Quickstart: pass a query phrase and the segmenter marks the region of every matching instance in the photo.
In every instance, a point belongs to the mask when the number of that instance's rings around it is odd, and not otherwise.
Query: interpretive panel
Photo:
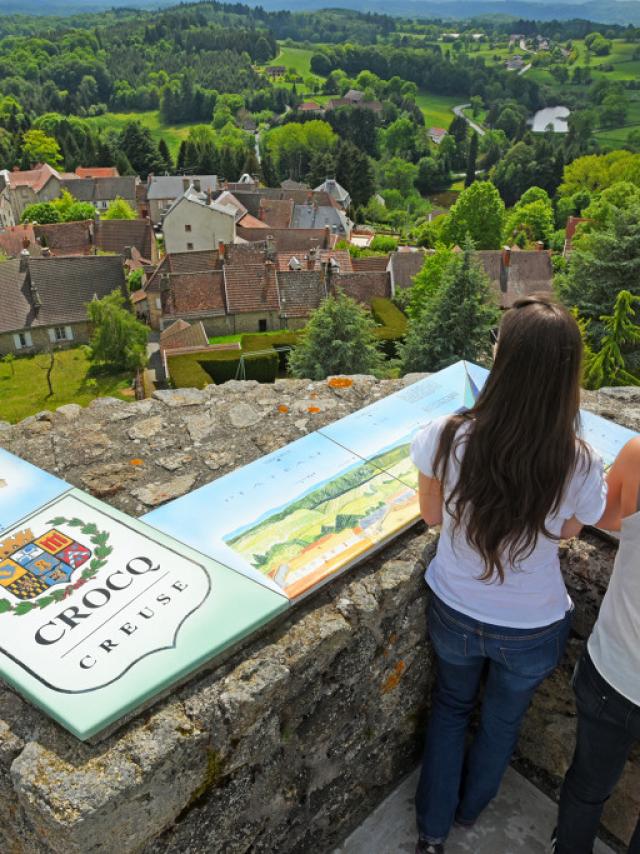
[[[71,486],[60,479],[38,468],[0,447],[0,533],[14,522],[29,513],[46,504],[54,498],[70,490]]]
[[[0,672],[2,677],[81,739],[93,735],[158,694],[286,608],[287,600],[219,564],[194,553],[173,540],[74,489],[0,534]]]
[[[409,487],[417,489],[418,474],[409,457],[410,444],[417,432],[435,418],[469,408],[473,405],[488,373],[485,369],[467,362],[460,361],[442,371],[436,373],[343,418],[321,429],[319,433],[377,467],[386,469],[388,459],[392,458],[395,462],[395,474]]]
[[[404,453],[392,449],[378,453],[378,465],[373,465],[315,432],[293,443],[160,508],[143,517],[147,523],[182,540],[203,553],[293,599],[302,596],[369,554],[417,520],[419,515],[416,491],[399,479],[410,471],[411,464]]]

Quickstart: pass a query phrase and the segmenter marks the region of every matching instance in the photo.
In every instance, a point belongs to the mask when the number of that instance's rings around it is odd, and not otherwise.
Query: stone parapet
[[[435,535],[420,523],[372,558],[299,605],[224,662],[200,674],[96,745],[82,744],[5,687],[0,692],[0,803],[3,809],[0,844],[3,851],[121,854],[128,852],[279,852],[328,851],[367,815],[418,759],[433,669],[426,636],[424,566],[435,548]],[[204,389],[155,392],[155,398],[133,404],[102,398],[85,409],[69,406],[29,418],[15,426],[0,423],[0,445],[136,516],[398,389],[405,380],[379,382],[370,377],[353,377],[351,385],[280,380],[271,386],[236,382]],[[569,682],[571,667],[594,620],[613,565],[614,547],[591,534],[562,545],[562,567],[577,608],[575,634],[562,667],[538,692],[524,725],[517,758],[547,786],[557,787],[571,754],[575,718]],[[638,811],[640,759],[636,754],[626,768],[624,782],[609,804],[605,823],[618,837],[626,837]],[[636,429],[640,426],[640,393],[628,389],[585,394],[585,406]]]

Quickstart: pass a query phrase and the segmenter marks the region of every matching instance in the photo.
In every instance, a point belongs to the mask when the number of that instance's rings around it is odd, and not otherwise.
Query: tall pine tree
[[[473,131],[470,142],[467,163],[467,168],[465,180],[465,187],[469,187],[476,179],[476,172],[478,149],[478,136],[477,132]]]
[[[441,280],[440,288],[428,301],[418,316],[411,319],[405,340],[399,347],[403,371],[437,371],[461,359],[477,362],[484,362],[490,354],[490,332],[498,323],[499,311],[494,298],[489,280],[475,258],[473,242],[466,240],[463,254],[454,255],[448,263]]]

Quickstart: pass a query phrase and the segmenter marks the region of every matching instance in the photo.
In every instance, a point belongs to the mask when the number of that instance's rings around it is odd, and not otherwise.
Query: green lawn
[[[311,58],[316,51],[304,48],[290,47],[282,45],[279,53],[275,60],[267,64],[270,65],[283,65],[288,69],[292,68],[301,76],[305,77],[311,75],[310,62]]]
[[[604,147],[609,148],[618,148],[622,144],[626,142],[629,132],[633,130],[640,129],[640,95],[637,93],[626,93],[629,100],[629,108],[626,120],[623,127],[610,128],[602,129],[595,134],[597,138]]]
[[[181,142],[186,138],[192,125],[188,124],[180,125],[167,125],[162,122],[158,111],[122,113],[106,113],[100,116],[92,117],[87,120],[101,129],[110,129],[121,130],[127,122],[138,121],[150,130],[152,136],[157,143],[162,138],[164,138],[171,152],[172,156],[176,156]]]
[[[208,342],[210,345],[217,344],[226,344],[240,342],[243,334],[232,334],[234,335],[220,336],[213,336],[208,338]]]
[[[93,399],[100,396],[109,396],[132,400],[131,395],[123,393],[130,388],[131,376],[127,374],[95,376],[95,386],[88,374],[90,365],[82,349],[56,350],[52,381],[54,396],[47,397],[46,369],[50,360],[47,354],[17,357],[13,364],[13,373],[10,365],[0,362],[0,417],[12,423],[43,410],[54,410],[63,404],[72,403],[86,405]]]
[[[448,128],[454,117],[452,110],[453,107],[465,102],[465,96],[453,96],[429,94],[423,92],[418,95],[416,102],[424,114],[427,127],[439,127]]]

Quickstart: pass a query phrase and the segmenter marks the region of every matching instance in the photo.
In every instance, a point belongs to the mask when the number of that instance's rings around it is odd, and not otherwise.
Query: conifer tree
[[[640,297],[635,296],[625,289],[617,295],[612,315],[603,315],[601,319],[605,331],[600,350],[586,360],[584,380],[585,387],[595,389],[605,386],[640,386],[640,374],[628,369],[625,358],[625,348],[638,347],[640,343],[640,327],[634,319],[636,315],[635,306],[640,305]]]
[[[374,333],[375,324],[370,314],[361,306],[341,291],[335,296],[328,297],[317,310],[312,313],[301,341],[289,357],[289,369],[294,377],[321,380],[331,375],[349,373],[375,374],[381,370],[384,360],[378,349]]]
[[[478,148],[478,134],[474,131],[471,136],[467,164],[467,168],[465,182],[465,187],[471,186],[476,179],[476,172]]]
[[[162,137],[158,145],[158,149],[159,153],[164,165],[165,171],[170,174],[173,172],[173,163],[170,151],[166,142]]]
[[[410,320],[405,341],[399,345],[403,371],[437,371],[461,359],[482,363],[489,357],[491,345],[490,332],[498,323],[499,311],[494,299],[489,280],[474,257],[474,245],[468,238],[464,246],[464,253],[453,255],[442,275],[439,289],[427,303],[419,315]]]

